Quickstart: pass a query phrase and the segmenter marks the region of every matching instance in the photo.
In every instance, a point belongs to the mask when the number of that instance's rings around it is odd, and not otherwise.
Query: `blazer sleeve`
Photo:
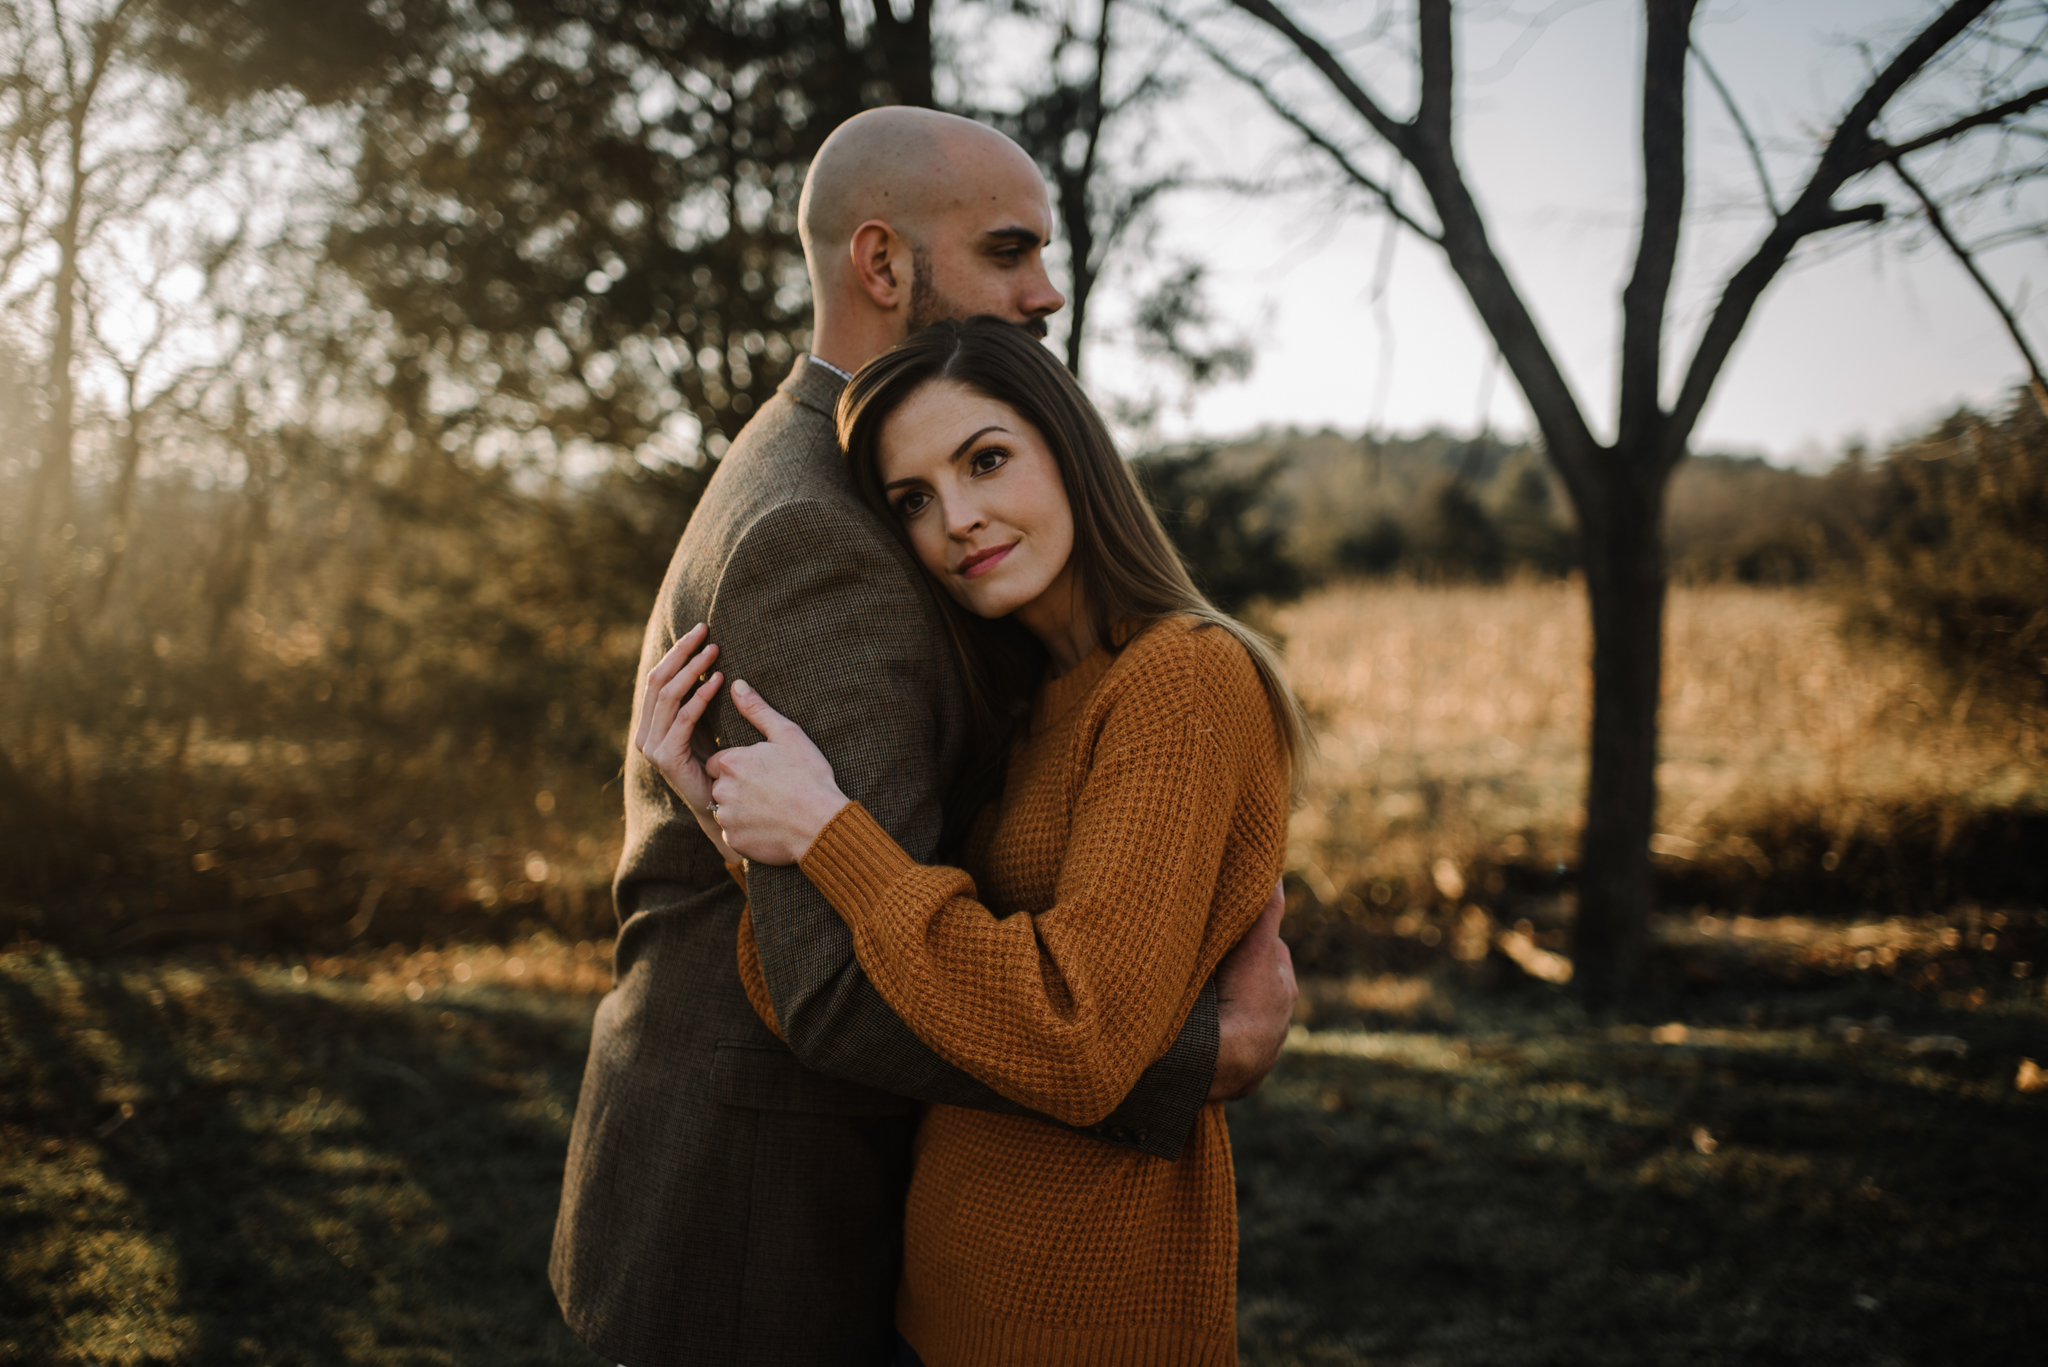
[[[961,870],[918,863],[861,807],[849,804],[822,832],[801,865],[852,928],[856,954],[883,997],[937,1052],[1021,1104],[1077,1126],[1102,1120],[1170,1040],[1221,953],[1258,917],[1261,906],[1231,907],[1210,934],[1217,884],[1250,751],[1227,738],[1247,732],[1205,705],[1203,684],[1185,679],[1176,691],[1189,705],[1159,707],[1157,690],[1127,706],[1113,705],[1093,743],[1058,874],[1053,905],[1038,913],[999,917],[978,900],[973,880]],[[1141,873],[1151,896],[1131,906],[1125,892]],[[1230,710],[1257,716],[1262,696]]]
[[[916,572],[865,517],[827,502],[783,504],[746,530],[723,568],[708,622],[728,679],[745,678],[781,713],[802,726],[832,764],[838,785],[896,842],[922,860],[934,857],[943,823],[946,755],[940,753],[943,646],[935,650]],[[801,1063],[818,1071],[922,1100],[1011,1113],[1029,1111],[929,1048],[886,1003],[860,966],[847,925],[798,867],[749,866],[746,879],[752,935],[775,1025]],[[1215,995],[1209,987],[1179,1035],[1113,1111],[1087,1128],[1096,1138],[1173,1158],[1194,1125],[1213,1076],[1218,1040]],[[761,738],[732,706],[726,689],[714,706],[714,732],[721,746],[747,745]]]

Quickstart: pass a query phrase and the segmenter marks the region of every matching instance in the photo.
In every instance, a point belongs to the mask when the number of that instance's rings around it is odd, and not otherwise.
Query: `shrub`
[[[1963,411],[1889,455],[1875,475],[1879,511],[1863,546],[1860,576],[1849,586],[1847,616],[1852,627],[1869,634],[1907,641],[1933,654],[1968,695],[1981,688],[2013,689],[2034,702],[2048,701],[2048,420],[2030,395],[2022,394],[2001,419]]]
[[[1286,600],[1298,597],[1308,584],[1307,576],[1287,553],[1285,520],[1277,514],[1268,493],[1282,462],[1274,457],[1246,469],[1225,468],[1212,447],[1188,453],[1141,457],[1132,465],[1168,533],[1202,589],[1225,611],[1237,611],[1254,598]]]

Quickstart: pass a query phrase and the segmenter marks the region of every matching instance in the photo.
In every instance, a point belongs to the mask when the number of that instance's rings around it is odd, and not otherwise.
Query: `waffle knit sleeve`
[[[1053,905],[1035,913],[998,917],[977,899],[974,882],[961,870],[919,865],[856,803],[830,822],[801,863],[804,871],[848,923],[860,964],[886,1001],[933,1050],[1019,1103],[1074,1125],[1094,1123],[1110,1112],[1140,1073],[1165,1050],[1221,954],[1257,917],[1260,905],[1228,909],[1229,922],[1209,934],[1218,878],[1243,776],[1273,746],[1270,712],[1247,660],[1220,683],[1201,668],[1217,647],[1190,647],[1185,638],[1108,680],[1081,706],[1087,714],[1073,730],[1075,780],[1062,796],[1072,813],[1026,812],[1006,816],[1031,839],[1063,841]]]
[[[763,1024],[779,1038],[784,1038],[766,982],[754,930],[750,905],[742,907],[736,940],[736,957],[739,976],[745,995]],[[725,867],[729,875],[744,894],[748,888],[744,864],[728,862]]]

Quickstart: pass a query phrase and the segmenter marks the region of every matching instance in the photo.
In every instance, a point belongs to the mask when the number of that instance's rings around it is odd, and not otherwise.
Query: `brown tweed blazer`
[[[599,1007],[572,1136],[549,1274],[569,1324],[592,1348],[628,1366],[874,1367],[888,1360],[911,1140],[923,1099],[1015,1113],[1022,1109],[936,1056],[888,1008],[858,968],[846,926],[796,867],[750,869],[749,892],[762,965],[787,1046],[762,1026],[741,990],[734,949],[743,896],[660,773],[633,752],[626,763],[626,843],[617,878],[616,986]],[[833,764],[838,783],[918,859],[932,858],[941,832],[944,786],[961,754],[966,722],[961,681],[926,576],[859,499],[842,467],[830,416],[843,382],[805,357],[724,457],[681,539],[645,633],[639,679],[694,622],[708,621],[728,678],[744,677],[810,734]],[[1189,1132],[1215,1069],[1218,1014],[1209,988],[1176,1043],[1113,1116],[1088,1131],[1106,1142],[1172,1158]],[[758,740],[722,693],[712,718],[721,745]]]

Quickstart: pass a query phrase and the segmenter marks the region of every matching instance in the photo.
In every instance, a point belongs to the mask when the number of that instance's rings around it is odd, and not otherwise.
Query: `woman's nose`
[[[986,525],[986,519],[971,501],[948,502],[948,532],[954,539],[965,539]]]

